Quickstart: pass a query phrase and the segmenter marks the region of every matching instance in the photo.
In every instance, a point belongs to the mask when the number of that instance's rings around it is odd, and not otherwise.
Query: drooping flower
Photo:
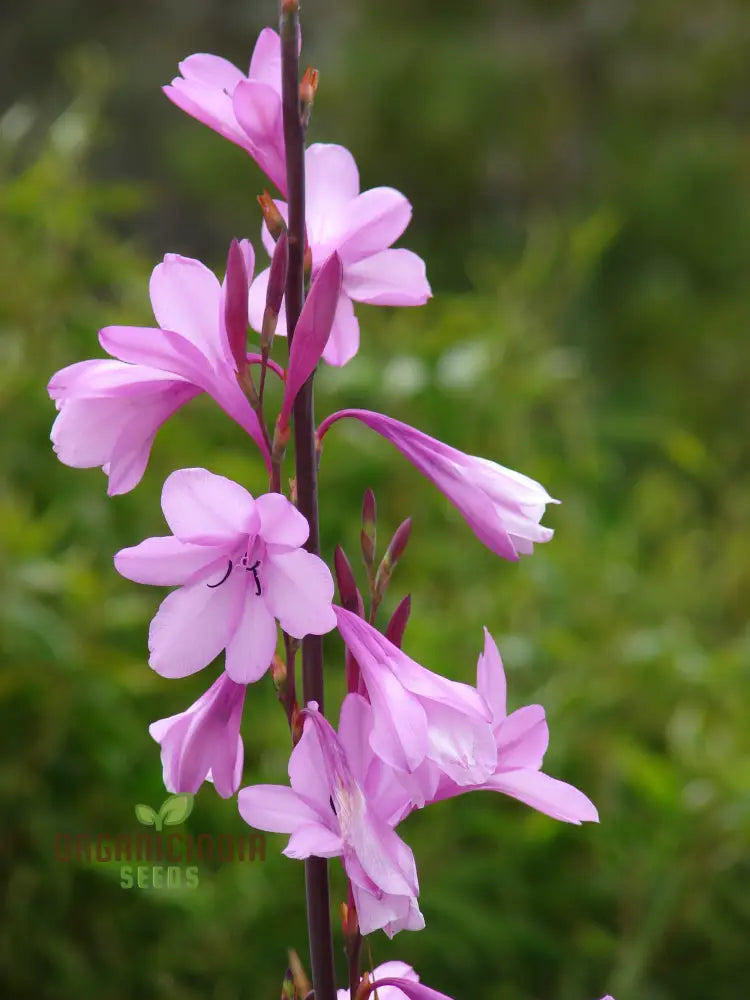
[[[246,687],[231,680],[225,672],[206,691],[187,711],[153,723],[149,728],[150,735],[161,745],[164,785],[169,792],[195,794],[206,777],[212,780],[219,795],[226,799],[235,794],[241,781],[244,755],[240,726]]]
[[[329,416],[319,426],[317,434],[319,443],[333,424],[343,418],[355,418],[389,441],[427,478],[438,488],[459,511],[481,542],[498,555],[516,561],[520,554],[531,554],[534,543],[547,542],[552,536],[554,531],[539,524],[547,503],[557,503],[540,484],[524,475],[482,458],[468,455],[439,441],[408,425],[379,413],[360,409],[344,409]]]
[[[415,800],[421,804],[433,797],[441,774],[462,786],[476,785],[486,780],[495,771],[497,752],[490,723],[491,713],[481,694],[468,685],[449,680],[422,667],[359,616],[334,605],[338,629],[346,645],[358,664],[373,711],[373,724],[369,739],[372,750],[410,786]]]
[[[180,407],[201,392],[207,392],[256,442],[269,468],[270,459],[257,416],[237,384],[234,361],[225,330],[222,287],[214,274],[199,261],[170,254],[151,273],[150,296],[158,328],[111,326],[100,330],[99,342],[115,359],[82,361],[54,374],[47,388],[59,411],[51,432],[54,449],[61,461],[76,468],[102,467],[109,478],[108,495],[124,494],[136,486],[144,474],[153,441],[160,426]],[[252,276],[253,250],[245,241],[243,246],[248,274]]]
[[[506,679],[500,654],[492,637],[485,627],[485,645],[477,665],[477,687],[492,711],[492,725],[497,748],[497,764],[493,774],[475,788],[502,792],[555,819],[575,824],[598,821],[598,813],[592,802],[578,789],[540,771],[549,740],[549,733],[542,705],[524,706],[507,715],[506,702]],[[442,775],[433,802],[472,790]]]
[[[258,37],[247,75],[225,59],[214,55],[202,53],[192,55],[178,64],[181,74],[163,89],[167,97],[177,106],[237,145],[245,149],[282,193],[287,192],[282,117],[280,38],[271,28],[264,28]]]
[[[359,325],[354,313],[353,300],[376,305],[413,306],[424,304],[431,295],[422,259],[407,249],[392,249],[392,245],[401,235],[411,219],[411,205],[401,193],[390,187],[379,187],[360,193],[358,169],[351,153],[342,146],[327,144],[313,144],[305,150],[306,216],[307,238],[312,254],[312,278],[334,250],[339,253],[343,267],[343,282],[333,327],[322,357],[331,365],[343,365],[357,353],[359,342]],[[269,268],[259,274],[251,286],[249,317],[252,328],[260,332],[266,296]],[[263,239],[270,256],[273,250],[273,240],[264,225]],[[276,333],[286,336],[286,323],[281,313]],[[283,217],[288,216],[286,203],[277,203]]]
[[[142,583],[180,587],[163,601],[149,628],[150,666],[164,677],[183,677],[202,669],[226,648],[226,671],[233,681],[242,685],[258,680],[268,668],[275,652],[277,639],[276,619],[287,633],[299,639],[308,634],[324,634],[336,626],[331,604],[334,587],[330,571],[321,559],[301,548],[310,533],[307,520],[281,493],[270,493],[255,498],[237,483],[201,468],[177,470],[167,478],[162,493],[162,509],[173,536],[148,538],[135,547],[123,549],[115,557],[115,567],[126,578]]]
[[[332,728],[312,702],[306,707],[303,734],[288,760],[291,786],[261,785],[244,788],[239,792],[238,803],[241,815],[250,826],[266,831],[291,834],[283,853],[292,858],[340,856],[351,884],[361,932],[366,935],[381,928],[390,936],[403,929],[419,930],[425,925],[417,904],[418,881],[412,852],[396,834],[379,809],[378,799],[365,794],[355,777],[344,749]]]
[[[377,991],[378,1000],[429,1000],[451,1000],[447,996],[421,984],[418,975],[412,967],[403,962],[397,961],[388,961],[376,967],[368,974],[369,981],[368,996]],[[337,1000],[350,1000],[350,989],[339,989],[337,993]]]

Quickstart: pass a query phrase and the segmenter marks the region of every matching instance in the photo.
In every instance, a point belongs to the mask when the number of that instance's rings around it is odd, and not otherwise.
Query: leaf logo
[[[157,814],[148,804],[136,804],[135,809],[135,814],[138,821],[143,825],[155,827],[156,832],[160,832],[163,826],[177,825],[185,821],[192,811],[194,798],[193,794],[182,793],[169,796],[162,804]]]

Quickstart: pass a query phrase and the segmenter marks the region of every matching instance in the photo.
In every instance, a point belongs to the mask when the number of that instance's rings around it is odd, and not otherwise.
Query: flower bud
[[[342,935],[347,942],[355,938],[359,932],[359,926],[356,908],[353,902],[347,903],[342,901],[340,905],[341,917]]]
[[[300,105],[300,118],[302,127],[306,129],[309,123],[312,109],[314,102],[319,80],[319,74],[317,70],[307,66],[300,83],[299,93]]]
[[[266,189],[263,194],[256,197],[261,209],[265,223],[273,240],[277,241],[283,232],[287,229],[286,224],[270,194]]]
[[[371,575],[375,557],[376,545],[376,503],[373,491],[368,487],[364,495],[362,509],[362,519],[361,544],[363,559],[369,575]]]
[[[351,611],[357,612],[358,602],[357,597],[358,591],[351,565],[341,546],[337,546],[334,555],[334,569],[341,602],[342,606]]]
[[[280,235],[275,246],[271,264],[267,289],[266,302],[262,323],[260,343],[262,353],[267,357],[275,333],[282,302],[286,280],[288,257],[288,243],[285,229]]]
[[[227,337],[238,374],[243,375],[247,369],[248,289],[248,276],[245,258],[238,241],[234,238],[229,246],[224,292],[224,318]]]
[[[385,637],[397,647],[400,649],[402,645],[404,632],[410,615],[411,607],[410,595],[406,595],[397,606],[392,615],[386,628]]]
[[[368,1000],[372,989],[372,984],[369,973],[365,972],[361,979],[355,994],[354,1000]]]
[[[294,984],[298,997],[304,998],[312,991],[312,986],[297,953],[293,949],[289,949],[289,962]]]
[[[297,1000],[297,997],[292,974],[291,968],[287,968],[282,984],[281,995],[281,1000]]]
[[[278,654],[274,653],[270,671],[272,679],[278,698],[282,700],[286,691],[287,681],[287,669],[285,664]]]
[[[374,588],[377,599],[382,599],[391,577],[393,570],[405,551],[409,539],[411,528],[411,518],[407,518],[399,527],[394,534],[377,571]]]

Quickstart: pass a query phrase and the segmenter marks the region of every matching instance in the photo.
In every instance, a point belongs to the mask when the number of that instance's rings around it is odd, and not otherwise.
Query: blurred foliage
[[[546,514],[556,539],[516,566],[502,563],[480,546],[452,508],[384,443],[357,426],[339,425],[327,438],[321,469],[324,550],[342,542],[355,563],[362,490],[376,488],[383,538],[409,513],[415,520],[409,551],[395,573],[389,605],[410,591],[414,608],[405,647],[418,660],[455,678],[472,681],[484,623],[493,631],[506,662],[511,704],[544,703],[553,733],[545,769],[584,788],[601,809],[601,827],[569,828],[495,795],[477,793],[415,815],[400,829],[418,858],[426,932],[370,941],[375,961],[397,956],[414,964],[427,982],[460,1000],[583,1000],[611,992],[620,1000],[735,1000],[746,978],[750,899],[750,589],[748,397],[750,290],[749,10],[742,0],[717,3],[542,2],[460,5],[434,0],[339,5],[322,2],[305,10],[305,53],[323,72],[311,139],[342,142],[357,153],[364,185],[395,184],[413,199],[416,215],[405,241],[425,256],[437,296],[422,310],[360,310],[364,349],[345,370],[320,372],[318,413],[353,405],[382,409],[472,453],[486,455],[538,478],[565,503]],[[56,368],[99,353],[94,331],[110,322],[147,323],[149,267],[167,250],[221,262],[230,236],[257,232],[253,195],[262,180],[243,154],[159,100],[157,88],[191,50],[218,51],[242,64],[269,7],[164,3],[112,8],[30,1],[4,16],[2,91],[14,98],[0,118],[0,409],[3,425],[0,501],[2,809],[0,993],[11,1000],[81,997],[238,1000],[277,996],[288,944],[305,951],[301,866],[277,855],[284,838],[270,836],[268,862],[203,869],[198,891],[122,890],[113,866],[57,863],[53,847],[56,833],[137,832],[134,805],[163,800],[159,759],[146,724],[185,708],[207,683],[202,677],[166,682],[146,668],[145,632],[161,594],[123,581],[111,568],[115,550],[161,530],[160,485],[172,469],[199,463],[262,490],[262,471],[241,431],[201,399],[159,433],[147,475],[135,493],[108,501],[100,471],[77,472],[56,463],[47,438],[54,412],[43,387]],[[285,725],[268,682],[249,696],[244,726],[247,781],[284,781],[287,753]],[[243,832],[235,807],[204,787],[187,826],[193,831]],[[342,688],[340,648],[328,638],[330,705]],[[334,899],[343,891],[341,873],[333,866]]]

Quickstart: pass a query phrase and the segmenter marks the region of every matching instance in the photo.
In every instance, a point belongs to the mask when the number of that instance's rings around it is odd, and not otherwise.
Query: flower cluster
[[[171,588],[152,620],[148,636],[149,665],[164,678],[182,678],[209,666],[223,653],[223,670],[191,708],[150,725],[150,733],[161,747],[164,782],[170,792],[195,793],[207,779],[225,799],[237,794],[241,817],[258,829],[289,835],[283,853],[290,858],[340,858],[349,883],[348,940],[382,929],[387,934],[424,928],[415,858],[396,828],[411,811],[475,790],[501,791],[558,820],[575,824],[598,819],[596,808],[581,791],[541,771],[549,735],[543,707],[535,704],[507,712],[505,675],[498,648],[485,627],[475,686],[452,681],[418,663],[400,648],[411,603],[403,602],[382,632],[375,617],[396,562],[403,554],[412,522],[401,525],[376,572],[374,496],[366,494],[362,540],[370,590],[369,615],[342,550],[335,560],[342,605],[334,604],[334,577],[317,550],[310,514],[281,490],[281,466],[298,404],[320,361],[341,367],[358,351],[360,332],[353,304],[421,306],[431,295],[423,261],[408,249],[392,248],[410,222],[411,206],[402,194],[387,186],[360,192],[358,169],[350,152],[339,145],[313,144],[304,151],[306,299],[300,313],[288,318],[294,188],[287,174],[282,85],[282,44],[270,27],[261,32],[246,75],[217,55],[189,56],[165,93],[176,105],[249,153],[286,201],[263,194],[262,242],[272,263],[255,276],[255,253],[248,239],[231,242],[223,283],[199,261],[170,254],[154,269],[149,286],[156,326],[107,326],[98,335],[109,358],[76,362],[53,376],[48,387],[59,411],[51,435],[59,459],[74,467],[102,467],[110,495],[130,492],[144,475],[155,436],[161,425],[199,393],[207,393],[253,440],[269,473],[269,492],[252,495],[244,486],[202,468],[178,469],[163,483],[162,509],[170,534],[149,538],[113,557],[119,574],[137,583]],[[487,459],[467,455],[385,414],[347,408],[324,418],[309,443],[319,462],[324,437],[338,420],[356,420],[388,441],[451,501],[478,539],[498,556],[514,561],[553,534],[539,523],[551,498],[540,483]],[[247,687],[272,671],[293,738],[286,785],[244,786],[241,720]],[[344,644],[348,687],[335,730],[312,697],[300,706],[296,697],[295,656],[301,641],[336,629]],[[383,1000],[448,1000],[422,984],[409,965],[386,963],[349,984],[360,1000],[376,989]],[[269,433],[263,389],[268,370],[283,382],[283,401]],[[299,96],[302,119],[309,115],[317,74],[308,70]],[[269,357],[273,335],[289,336],[288,362],[283,366]],[[248,351],[248,327],[260,335]]]

